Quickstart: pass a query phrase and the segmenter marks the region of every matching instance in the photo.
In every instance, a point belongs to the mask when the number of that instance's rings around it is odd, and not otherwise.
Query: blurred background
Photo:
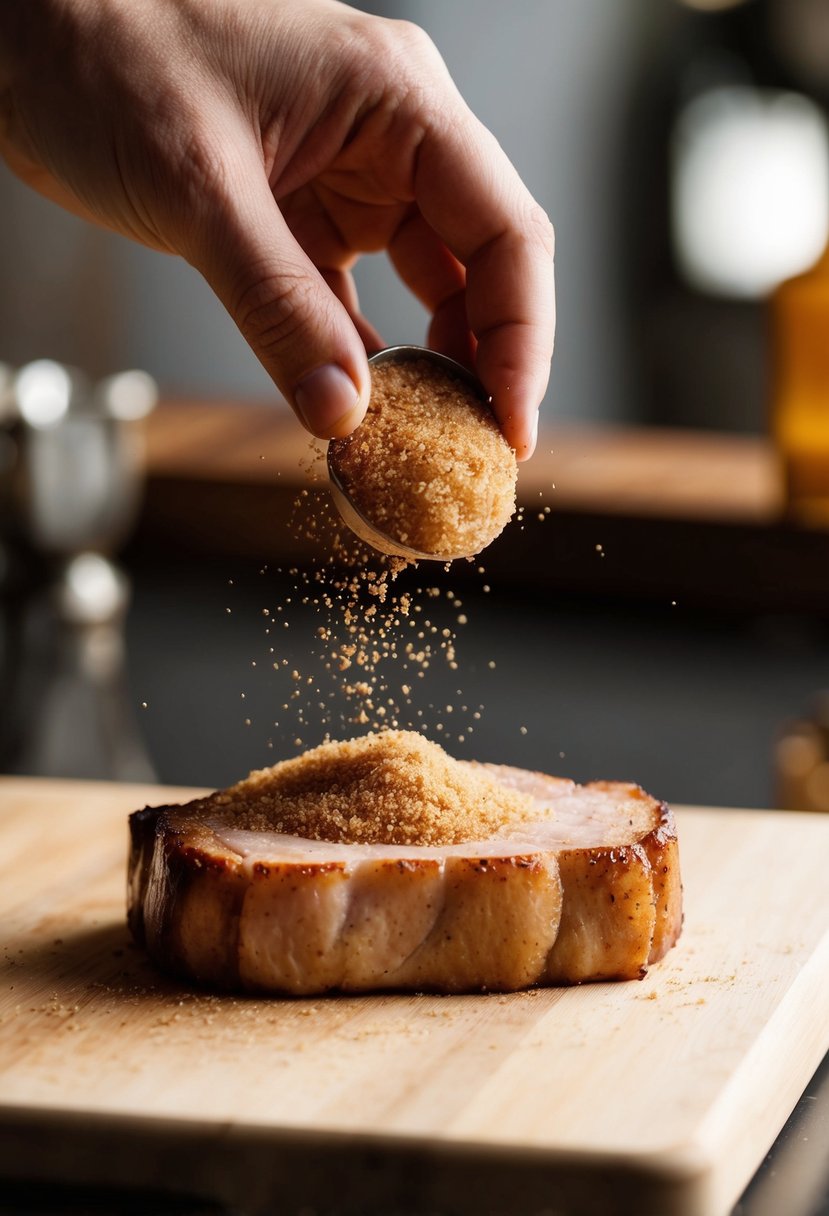
[[[829,0],[579,0],[527,0],[509,7],[492,0],[391,0],[358,7],[425,26],[471,106],[496,135],[556,225],[560,313],[556,356],[538,453],[520,477],[527,518],[484,556],[485,576],[462,568],[445,577],[465,603],[456,670],[435,668],[428,677],[432,705],[458,695],[485,707],[475,733],[451,749],[462,755],[556,771],[577,778],[631,778],[672,802],[829,808],[826,685],[829,681],[829,267],[821,260],[829,232]],[[278,658],[298,667],[311,648],[318,619],[296,601],[296,579],[313,556],[289,522],[308,446],[247,347],[200,278],[184,264],[88,227],[30,193],[2,168],[0,190],[0,469],[3,706],[0,712],[0,767],[7,771],[223,785],[322,736],[322,722],[298,733],[263,632],[262,615],[294,601]],[[377,256],[356,271],[363,307],[390,343],[423,341],[426,317]],[[429,707],[417,726],[436,731]]]

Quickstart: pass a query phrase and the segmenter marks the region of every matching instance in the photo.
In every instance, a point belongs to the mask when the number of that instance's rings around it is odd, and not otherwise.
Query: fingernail
[[[517,451],[517,461],[523,462],[529,459],[533,454],[537,444],[539,424],[539,414],[537,410],[532,421],[529,441],[521,448]]]
[[[320,438],[330,438],[347,433],[353,428],[347,424],[358,409],[361,400],[358,389],[345,371],[337,365],[330,364],[319,367],[300,380],[294,390],[294,403],[308,429]]]

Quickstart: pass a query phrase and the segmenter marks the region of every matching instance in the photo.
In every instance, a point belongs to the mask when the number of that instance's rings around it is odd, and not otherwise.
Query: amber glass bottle
[[[829,523],[829,252],[828,248],[813,268],[781,284],[773,295],[771,303],[772,377],[771,428],[784,471],[786,502],[790,514],[807,522]]]

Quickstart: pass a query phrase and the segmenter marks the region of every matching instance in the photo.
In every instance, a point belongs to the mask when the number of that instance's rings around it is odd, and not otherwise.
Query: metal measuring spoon
[[[421,552],[411,548],[389,536],[372,523],[355,504],[333,465],[331,443],[328,445],[327,464],[332,498],[342,519],[353,533],[374,549],[391,556],[401,557],[410,561],[428,560],[446,562],[475,555],[468,553],[438,554]],[[390,362],[425,361],[450,373],[473,390],[483,402],[488,404],[489,398],[479,381],[467,368],[449,357],[429,349],[411,345],[399,345],[382,350],[367,359],[371,368]]]

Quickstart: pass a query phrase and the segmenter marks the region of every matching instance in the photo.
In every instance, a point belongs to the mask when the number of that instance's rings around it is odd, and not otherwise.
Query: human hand
[[[333,0],[73,0],[26,0],[26,4],[0,4],[0,149],[10,167],[32,187],[77,214],[152,247],[184,256],[210,283],[261,362],[309,430],[323,438],[350,434],[365,413],[370,383],[365,352],[384,344],[360,310],[350,269],[360,253],[386,250],[401,278],[431,313],[428,345],[476,368],[507,439],[522,460],[534,449],[538,405],[546,388],[554,334],[553,241],[551,225],[494,139],[465,106],[431,41],[416,26],[365,15]]]

